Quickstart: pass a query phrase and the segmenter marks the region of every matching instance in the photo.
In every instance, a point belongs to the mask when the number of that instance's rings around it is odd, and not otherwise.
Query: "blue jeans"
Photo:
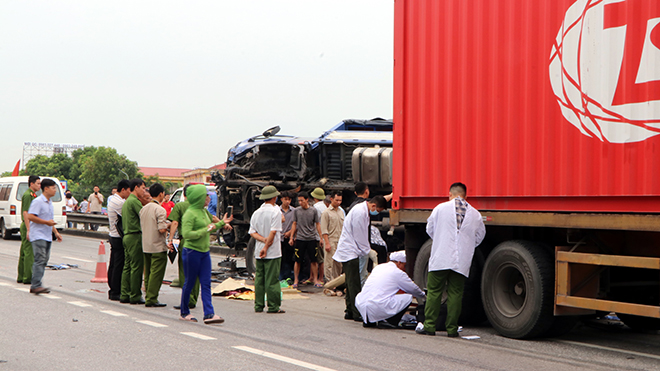
[[[211,263],[210,252],[201,252],[191,249],[183,248],[181,257],[183,261],[185,280],[182,292],[180,312],[181,316],[186,316],[190,313],[189,306],[190,296],[194,285],[197,279],[199,279],[201,290],[201,295],[204,313],[204,318],[212,317],[215,313],[212,303],[211,288]]]
[[[44,275],[45,268],[49,260],[52,241],[40,240],[32,241],[32,247],[34,255],[34,262],[32,268],[31,290],[42,287],[42,279]]]

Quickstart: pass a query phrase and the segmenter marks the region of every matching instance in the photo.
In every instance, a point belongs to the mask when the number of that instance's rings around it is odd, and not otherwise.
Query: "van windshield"
[[[22,183],[19,183],[16,194],[16,199],[17,201],[21,201],[23,194],[29,189],[27,181]],[[51,199],[52,202],[57,202],[62,201],[62,195],[60,189],[60,187],[57,187],[57,189],[56,193]],[[39,196],[43,193],[40,189],[35,195]]]

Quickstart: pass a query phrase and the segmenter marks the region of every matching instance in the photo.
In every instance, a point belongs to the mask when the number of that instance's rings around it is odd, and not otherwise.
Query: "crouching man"
[[[418,298],[424,298],[425,294],[409,277],[405,272],[406,266],[406,256],[404,251],[398,251],[390,254],[390,262],[376,266],[368,278],[361,292],[357,295],[355,304],[361,315],[364,327],[393,328],[397,328],[399,323],[412,301],[413,295]],[[407,293],[397,295],[400,290]]]

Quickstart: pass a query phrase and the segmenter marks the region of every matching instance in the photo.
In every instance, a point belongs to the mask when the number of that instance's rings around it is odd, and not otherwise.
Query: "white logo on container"
[[[660,0],[577,0],[567,11],[551,52],[549,71],[551,84],[564,117],[586,136],[595,137],[604,142],[623,143],[639,142],[660,134]]]

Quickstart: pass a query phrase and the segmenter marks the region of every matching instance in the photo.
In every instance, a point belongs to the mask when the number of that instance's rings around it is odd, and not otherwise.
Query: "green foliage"
[[[69,188],[80,203],[83,197],[91,195],[94,186],[99,186],[101,192],[107,200],[111,190],[122,179],[131,179],[144,176],[139,171],[137,163],[128,159],[125,155],[117,153],[116,149],[107,147],[92,147],[80,148],[73,152],[71,157],[64,154],[56,154],[50,157],[39,155],[28,161],[25,167],[26,175],[52,176],[62,180],[67,180]]]

